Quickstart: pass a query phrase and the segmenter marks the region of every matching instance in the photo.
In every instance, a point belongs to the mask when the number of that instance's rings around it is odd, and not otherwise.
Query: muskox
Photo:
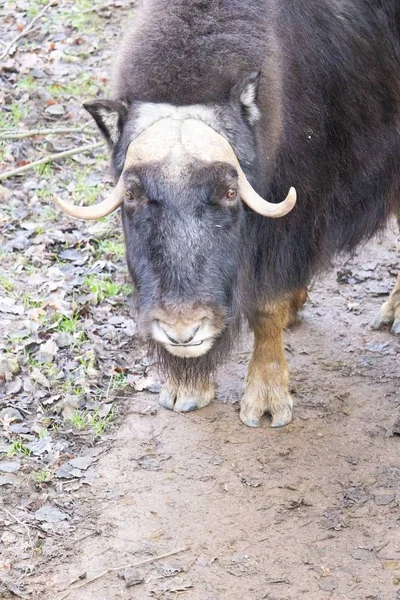
[[[213,374],[235,341],[243,318],[251,325],[255,339],[240,416],[244,424],[257,427],[264,412],[272,415],[272,426],[283,426],[292,419],[292,402],[288,389],[288,373],[281,333],[306,296],[307,283],[339,253],[350,250],[385,226],[390,215],[400,213],[400,2],[396,0],[290,0],[145,0],[138,10],[120,51],[112,100],[97,99],[85,105],[110,145],[116,186],[108,198],[94,207],[77,207],[58,201],[65,212],[79,218],[99,218],[121,206],[128,266],[136,291],[140,328],[167,373],[160,400],[164,407],[186,412],[207,405],[214,397]],[[400,279],[374,324],[391,323],[394,334],[400,331]]]

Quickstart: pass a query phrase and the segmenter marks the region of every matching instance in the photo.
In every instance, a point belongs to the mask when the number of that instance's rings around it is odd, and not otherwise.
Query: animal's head
[[[146,338],[176,357],[188,359],[205,355],[222,343],[225,334],[238,316],[240,266],[246,250],[245,223],[247,211],[245,206],[266,217],[280,217],[291,210],[296,200],[296,193],[292,188],[287,198],[279,204],[268,203],[258,195],[246,177],[233,147],[240,148],[239,157],[243,165],[254,150],[252,127],[258,117],[256,102],[256,76],[236,91],[237,106],[232,98],[225,105],[176,107],[164,104],[134,103],[130,106],[118,101],[94,101],[86,106],[112,147],[117,183],[109,198],[94,207],[77,207],[58,201],[63,210],[78,218],[99,218],[121,206],[125,236],[128,266],[136,289],[141,329]]]

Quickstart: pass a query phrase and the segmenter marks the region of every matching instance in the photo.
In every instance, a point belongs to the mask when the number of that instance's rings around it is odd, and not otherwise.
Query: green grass
[[[29,7],[27,11],[27,16],[29,20],[33,19],[39,12],[43,8],[46,3],[47,5],[47,0],[30,0],[29,5]]]
[[[91,416],[90,425],[93,432],[96,436],[100,436],[107,428],[110,424],[114,417],[114,413],[112,409],[111,412],[105,417],[101,417],[96,410]]]
[[[18,129],[21,121],[28,116],[29,112],[29,106],[15,102],[10,105],[9,110],[3,109],[0,113],[0,129]]]
[[[90,429],[94,435],[99,436],[105,431],[115,417],[113,410],[106,417],[100,416],[98,410],[92,412],[81,410],[76,410],[68,420],[75,429],[79,430]]]
[[[123,258],[125,254],[125,245],[123,242],[113,239],[109,239],[105,240],[100,240],[97,245],[93,252],[95,259],[103,259],[117,258],[115,259]]]
[[[76,410],[76,412],[75,410],[69,419],[68,419],[71,424],[74,428],[79,430],[86,429],[89,425],[88,414],[85,412],[80,410]]]
[[[93,80],[93,75],[86,73],[82,73],[75,76],[73,81],[63,83],[53,83],[46,86],[46,90],[51,94],[54,99],[57,99],[65,97],[83,97],[96,96],[100,87],[98,83]]]
[[[84,281],[84,287],[91,293],[96,294],[98,301],[100,302],[107,299],[130,293],[131,289],[129,285],[117,283],[110,278],[102,278],[97,275],[88,275]]]
[[[73,203],[77,204],[92,205],[97,201],[99,194],[98,188],[88,181],[88,177],[90,172],[85,169],[84,170],[80,170],[75,174],[77,175],[76,180],[75,188],[71,195],[71,199]]]
[[[127,376],[125,372],[122,372],[114,374],[112,381],[112,388],[113,390],[117,389],[121,389],[126,387],[130,385],[127,380]]]
[[[27,292],[28,293],[25,293],[22,299],[23,304],[25,308],[38,308],[42,306],[43,305],[43,301],[37,300],[34,298]]]
[[[28,75],[29,76],[23,77],[18,81],[18,86],[20,90],[26,92],[33,91],[35,88],[37,84],[34,78],[33,77]]]
[[[54,329],[59,332],[70,333],[72,334],[76,332],[79,326],[79,316],[75,315],[75,316],[70,317],[57,313],[53,317],[53,322],[56,322]]]
[[[73,381],[71,379],[68,379],[64,380],[58,381],[57,390],[60,393],[67,393],[72,395],[81,396],[85,394],[85,392],[83,388],[79,385],[75,385]]]
[[[46,164],[41,164],[34,167],[34,171],[36,175],[41,177],[44,178],[50,178],[53,174],[53,165],[50,163],[44,163]]]
[[[7,456],[10,457],[20,455],[26,456],[30,456],[31,454],[31,450],[24,445],[21,440],[14,440],[11,447],[7,452]]]
[[[0,285],[5,291],[6,292],[10,293],[14,291],[15,289],[15,285],[5,276],[1,274],[0,275]]]
[[[45,483],[50,482],[53,478],[53,474],[51,471],[47,470],[39,470],[41,471],[34,472],[33,476],[35,481],[38,483]]]

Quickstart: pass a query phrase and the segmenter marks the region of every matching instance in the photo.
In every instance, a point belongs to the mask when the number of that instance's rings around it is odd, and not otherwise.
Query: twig
[[[40,165],[58,161],[58,160],[72,156],[83,152],[87,152],[100,147],[103,146],[103,142],[99,142],[87,145],[76,148],[58,153],[52,154],[37,161],[28,164],[10,171],[6,172],[0,174],[0,181],[13,177],[33,168]]]
[[[73,592],[75,592],[79,589],[84,587],[101,578],[112,572],[124,570],[130,568],[137,568],[177,554],[189,550],[189,547],[184,547],[161,555],[152,557],[148,559],[135,563],[107,569],[102,572],[96,576],[89,580],[85,581],[79,585],[65,592],[62,596],[58,598],[59,594],[56,595],[53,600],[63,600]]]
[[[49,8],[57,4],[59,0],[53,0],[47,4],[30,22],[23,30],[20,34],[19,34],[11,41],[3,52],[0,56],[0,60],[3,60],[10,52],[15,44],[31,30],[33,26],[45,13]]]
[[[69,128],[47,129],[43,129],[31,130],[22,132],[10,131],[3,134],[0,133],[0,140],[19,140],[32,137],[41,136],[45,136],[55,134],[80,133],[86,128],[93,123],[87,122],[84,126],[77,128]]]
[[[110,380],[108,384],[107,390],[105,398],[106,402],[107,401],[109,397],[110,391],[114,376],[114,370],[111,375]]]
[[[28,537],[31,550],[31,559],[32,559],[34,552],[34,548],[30,532],[30,530],[27,524],[22,521],[17,517],[10,512],[5,508],[3,507],[4,512],[8,514],[12,519],[21,525],[25,528],[28,534]]]

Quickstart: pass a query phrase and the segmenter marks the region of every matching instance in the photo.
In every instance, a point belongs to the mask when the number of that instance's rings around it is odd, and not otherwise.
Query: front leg
[[[279,301],[272,305],[268,305],[258,312],[254,321],[250,325],[254,333],[254,347],[248,370],[245,393],[241,403],[240,418],[244,424],[253,427],[258,427],[262,416],[266,413],[272,414],[272,427],[280,427],[288,424],[292,418],[292,400],[288,390],[289,372],[284,353],[283,336],[283,330],[288,324],[291,318],[292,303],[290,298]]]
[[[386,302],[382,306],[379,312],[376,316],[371,326],[374,329],[379,329],[386,325],[391,326],[391,332],[394,334],[400,334],[400,274],[399,272],[395,286]]]
[[[213,383],[209,381],[200,383],[195,386],[184,385],[175,383],[169,379],[162,388],[159,400],[160,405],[165,408],[179,412],[187,412],[197,410],[206,406],[214,399],[215,391]]]

